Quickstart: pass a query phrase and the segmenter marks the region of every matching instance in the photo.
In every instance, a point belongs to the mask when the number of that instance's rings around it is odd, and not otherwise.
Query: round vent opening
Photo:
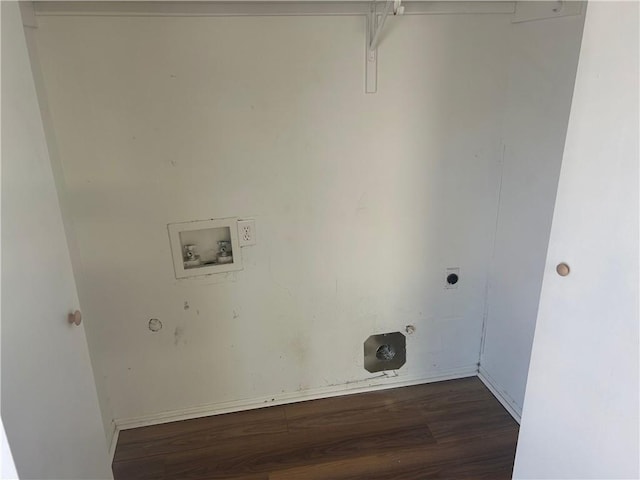
[[[376,356],[379,360],[388,361],[392,360],[396,354],[395,349],[390,345],[386,344],[380,346],[376,351]]]

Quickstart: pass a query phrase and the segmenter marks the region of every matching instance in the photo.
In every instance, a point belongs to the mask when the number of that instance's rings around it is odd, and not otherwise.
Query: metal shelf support
[[[377,89],[377,47],[386,19],[393,9],[393,15],[400,15],[404,13],[404,6],[400,5],[402,0],[386,0],[383,12],[378,14],[375,1],[371,2],[369,12],[367,16],[366,41],[366,58],[365,81],[365,93],[376,93]]]

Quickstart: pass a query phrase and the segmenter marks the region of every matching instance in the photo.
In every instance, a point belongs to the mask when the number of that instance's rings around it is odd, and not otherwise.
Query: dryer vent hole
[[[383,361],[390,361],[395,357],[396,353],[394,349],[391,345],[385,345],[380,345],[376,351],[376,358]]]

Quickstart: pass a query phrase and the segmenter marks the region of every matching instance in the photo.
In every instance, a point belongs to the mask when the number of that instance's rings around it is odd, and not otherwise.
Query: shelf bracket
[[[365,89],[365,93],[376,93],[377,89],[377,48],[382,30],[386,20],[393,7],[393,15],[401,15],[404,11],[404,6],[400,5],[402,0],[387,0],[382,14],[377,13],[375,1],[371,2],[367,18],[366,37],[366,50]]]

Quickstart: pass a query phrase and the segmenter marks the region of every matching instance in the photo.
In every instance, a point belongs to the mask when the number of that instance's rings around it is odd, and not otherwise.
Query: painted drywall
[[[588,8],[545,271],[513,478],[640,478],[639,356],[640,340],[638,319],[639,287],[639,116],[639,5],[635,2],[592,2]],[[556,264],[566,262],[572,269],[564,278],[555,273]]]
[[[495,227],[501,148],[502,105],[507,81],[507,36],[511,15],[420,15],[390,19],[379,49],[378,94],[364,95],[364,17],[39,17],[37,33],[39,54],[64,177],[62,181],[80,261],[81,299],[98,344],[92,353],[100,364],[106,392],[120,426],[151,418],[165,419],[179,412],[206,412],[220,406],[301,398],[310,392],[330,393],[373,384],[385,385],[475,373],[478,363],[487,274]],[[179,281],[174,276],[167,227],[169,223],[232,216],[256,218],[257,246],[242,248],[244,270],[232,274]],[[403,330],[410,323],[417,328],[407,339],[407,364],[394,375],[375,378],[363,369],[363,341],[371,334]],[[449,265],[462,268],[458,289],[444,289],[444,271]],[[160,319],[164,328],[155,334],[147,327],[150,318]]]
[[[55,184],[56,184],[59,203],[70,257],[77,289],[80,297],[86,283],[82,281],[78,250],[73,233],[72,221],[69,214],[67,191],[60,186],[64,185],[62,167],[59,156],[57,141],[52,126],[52,121],[48,106],[45,88],[37,52],[37,42],[35,35],[37,28],[37,20],[32,2],[20,2],[20,7],[29,57],[37,94],[41,117]],[[113,420],[113,414],[104,382],[97,381],[96,385],[107,443],[111,443],[116,429]],[[101,371],[101,365],[97,362],[94,353],[97,349],[100,339],[95,336],[96,332],[91,326],[93,319],[84,315],[85,330],[94,378],[103,378]]]
[[[546,254],[577,63],[584,15],[578,15],[512,24],[509,34],[509,79],[504,121],[503,148],[499,210],[495,227],[495,239],[487,295],[487,309],[480,370],[481,376],[501,398],[517,419],[521,414]],[[537,8],[549,8],[543,1]]]
[[[24,479],[45,478],[112,479],[93,376],[83,327],[70,327],[66,315],[79,305],[54,182],[43,131],[18,3],[2,2],[2,237],[1,413],[18,474]]]

